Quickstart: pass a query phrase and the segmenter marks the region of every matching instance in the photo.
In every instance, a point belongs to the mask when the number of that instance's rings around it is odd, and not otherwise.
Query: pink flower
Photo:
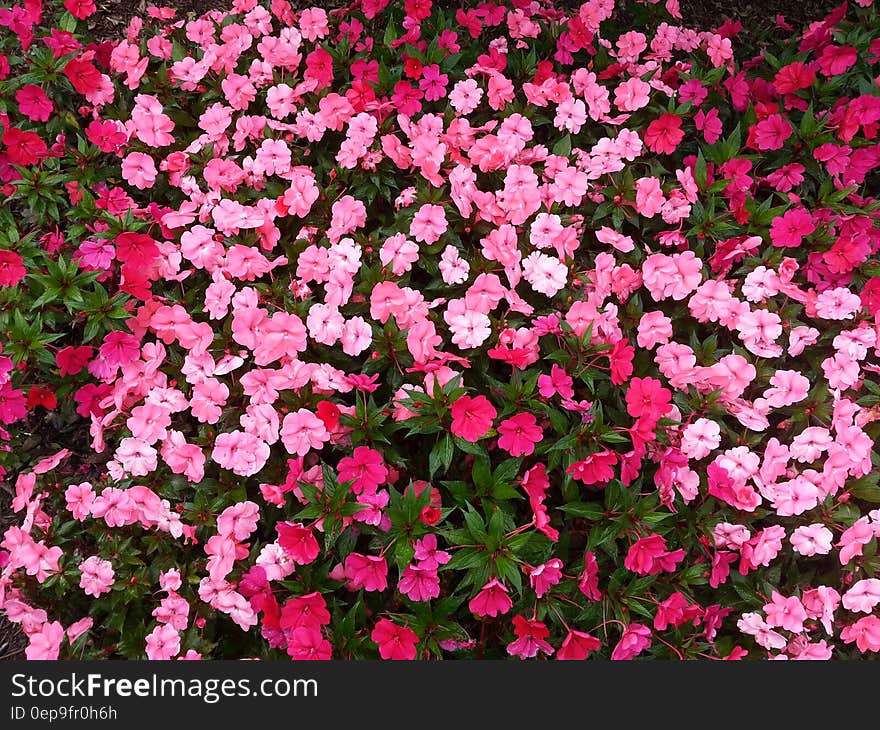
[[[573,380],[566,372],[564,368],[554,363],[551,368],[551,375],[541,374],[538,378],[537,383],[541,396],[545,398],[550,398],[557,394],[563,399],[570,399],[574,397]]]
[[[671,399],[673,394],[662,386],[661,382],[653,378],[631,378],[626,395],[627,413],[634,418],[644,417],[650,420],[655,421],[672,409]]]
[[[535,416],[530,413],[521,413],[504,420],[498,427],[499,438],[498,445],[514,457],[531,455],[534,451],[534,445],[543,439],[543,431],[537,424]]]
[[[633,622],[627,625],[622,635],[620,640],[612,652],[611,656],[611,660],[631,660],[645,649],[651,646],[651,630],[646,626],[642,624]]]
[[[154,628],[152,632],[146,636],[146,653],[149,660],[167,660],[172,658],[178,654],[180,650],[180,637],[178,631],[168,624],[160,624]]]
[[[674,569],[676,564],[684,558],[684,550],[668,551],[665,539],[661,535],[653,534],[635,541],[630,547],[624,561],[624,567],[640,575],[654,575],[664,571],[670,572]]]
[[[422,76],[419,81],[419,89],[424,92],[426,101],[436,101],[446,96],[446,87],[449,81],[448,75],[440,73],[440,67],[436,64],[432,64],[423,67]]]
[[[672,325],[672,320],[660,311],[651,311],[643,314],[639,322],[638,327],[637,343],[641,348],[650,349],[659,344],[664,344],[668,343],[673,334]]]
[[[494,578],[483,586],[479,593],[469,601],[469,608],[474,615],[494,617],[508,612],[513,605],[508,593],[508,588]]]
[[[310,528],[304,526],[300,523],[280,522],[275,526],[279,536],[278,543],[287,555],[295,562],[301,565],[305,565],[313,562],[320,552],[320,548]]]
[[[363,588],[366,592],[377,591],[384,591],[387,587],[387,577],[388,567],[385,558],[381,556],[363,555],[353,552],[346,557],[344,565],[345,578],[351,583],[352,588],[357,589]]]
[[[495,409],[485,396],[480,395],[473,398],[465,395],[458,398],[453,404],[451,410],[452,419],[451,432],[455,435],[465,440],[473,443],[477,441],[491,429],[494,419],[497,414]]]
[[[385,618],[379,620],[370,635],[371,640],[378,645],[380,656],[386,660],[412,660],[416,658],[416,645],[419,641],[417,635],[407,627],[397,625]]]
[[[848,610],[855,612],[871,613],[876,605],[880,602],[880,579],[872,578],[859,580],[843,595],[842,600],[843,606]]]
[[[864,652],[869,651],[876,652],[880,651],[880,619],[872,615],[861,618],[853,624],[844,628],[841,632],[841,638],[848,644],[855,642],[860,652]]]
[[[563,564],[561,560],[557,558],[551,558],[551,559],[537,566],[529,571],[529,577],[530,583],[538,598],[542,597],[548,592],[550,588],[558,583],[562,578],[562,571]]]
[[[806,398],[810,388],[810,381],[797,371],[789,370],[777,370],[770,379],[770,383],[773,387],[767,389],[763,395],[770,406],[777,408],[791,405]]]
[[[15,95],[16,101],[19,107],[19,111],[25,116],[34,121],[44,122],[48,121],[54,109],[54,105],[45,93],[41,87],[32,84],[28,84],[19,88]]]
[[[157,171],[153,160],[148,154],[137,152],[130,152],[123,160],[121,169],[123,178],[132,185],[142,190],[150,188],[154,185],[157,175]]]
[[[631,77],[617,86],[615,90],[614,103],[621,111],[628,112],[636,111],[649,103],[649,94],[651,88],[649,84],[636,77]]]
[[[46,622],[36,631],[29,634],[29,644],[25,650],[27,660],[57,660],[59,656],[61,643],[65,635],[64,628],[60,622]]]
[[[261,470],[268,460],[270,453],[270,448],[267,443],[250,433],[236,430],[228,433],[221,433],[216,437],[211,457],[220,466],[231,470],[239,476],[252,476]]]
[[[757,148],[762,151],[768,151],[781,149],[786,141],[792,134],[792,128],[788,121],[779,114],[772,114],[760,121],[750,129],[754,137],[754,143]]]
[[[371,492],[381,485],[385,483],[388,474],[388,470],[384,463],[381,453],[365,446],[360,446],[354,449],[353,456],[340,459],[337,469],[340,482],[352,481],[352,491],[356,494],[366,491]]]
[[[774,246],[792,248],[800,246],[804,237],[814,232],[817,227],[810,212],[803,207],[797,206],[774,218],[770,228],[770,236]]]
[[[81,563],[79,567],[81,578],[79,584],[86,594],[96,597],[111,590],[115,573],[111,563],[96,556],[92,556]]]
[[[682,432],[680,449],[689,459],[702,459],[721,444],[720,427],[717,422],[704,418],[700,418],[686,426]]]
[[[312,449],[321,449],[326,442],[331,438],[323,422],[313,413],[307,409],[302,408],[294,412],[287,414],[282,422],[281,433],[281,439],[287,452],[293,455],[304,456]]]
[[[584,460],[573,462],[565,472],[586,485],[605,484],[613,478],[614,474],[613,468],[619,459],[615,451],[605,450],[588,455]]]
[[[786,598],[774,590],[771,594],[771,602],[764,605],[763,609],[767,616],[767,624],[772,627],[780,627],[794,633],[799,633],[803,631],[803,623],[807,618],[807,614],[800,600],[796,597]]]
[[[440,595],[440,584],[436,567],[428,567],[410,564],[404,570],[398,584],[398,590],[412,601],[427,601]]]
[[[83,520],[90,515],[92,505],[95,499],[95,494],[91,485],[87,482],[77,485],[69,485],[65,491],[66,508],[71,512],[74,519]]]
[[[794,549],[801,555],[809,557],[815,555],[824,555],[830,553],[832,546],[833,534],[828,528],[821,524],[804,525],[800,526],[795,529],[790,537],[790,541]]]
[[[332,645],[323,635],[319,629],[311,626],[301,626],[294,629],[289,633],[287,641],[287,654],[296,660],[328,660],[332,658]]]
[[[409,234],[416,240],[430,245],[436,242],[447,231],[448,225],[443,206],[430,204],[424,204],[417,211],[410,225]]]

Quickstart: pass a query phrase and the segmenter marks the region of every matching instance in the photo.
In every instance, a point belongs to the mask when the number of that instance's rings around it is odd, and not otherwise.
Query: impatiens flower
[[[388,471],[379,452],[364,446],[358,446],[351,457],[345,457],[339,461],[338,468],[339,481],[343,482],[352,481],[352,491],[356,494],[366,491],[374,491],[379,486],[385,483]]]
[[[38,121],[43,122],[48,121],[54,108],[53,104],[41,87],[34,85],[24,85],[18,89],[15,95],[16,101],[22,114],[26,116],[33,121]]]
[[[631,660],[647,648],[651,646],[651,630],[646,626],[642,624],[634,622],[627,625],[619,641],[613,650],[610,658],[615,661],[622,660]]]
[[[631,378],[626,395],[627,412],[634,418],[644,417],[650,420],[655,421],[672,409],[671,392],[663,387],[659,380],[652,378]]]
[[[23,263],[23,259],[18,253],[8,250],[0,250],[0,287],[9,287],[16,286],[25,276],[27,271]]]
[[[367,591],[384,591],[387,587],[387,577],[388,567],[385,558],[380,556],[363,555],[356,553],[351,553],[346,557],[344,566],[345,576],[350,582],[353,588],[358,589],[362,588]]]
[[[781,149],[784,143],[792,135],[792,129],[789,123],[784,117],[779,114],[771,114],[766,118],[758,122],[753,128],[755,146],[762,151],[769,151]]]
[[[871,615],[862,618],[850,625],[843,628],[840,635],[842,640],[848,644],[855,643],[860,652],[876,652],[880,651],[880,620],[875,616]]]
[[[25,655],[28,660],[43,660],[54,661],[59,658],[61,644],[65,636],[64,628],[59,621],[44,622],[39,629],[29,634],[29,643],[25,650]]]
[[[614,475],[613,467],[618,461],[617,454],[609,449],[589,455],[584,459],[571,464],[566,471],[575,479],[587,485],[607,483]]]
[[[587,658],[590,652],[598,650],[601,646],[600,640],[589,633],[570,629],[556,654],[556,660],[582,660]]]
[[[79,586],[83,589],[86,594],[97,598],[104,593],[109,592],[113,583],[115,574],[111,563],[96,556],[91,556],[80,564],[79,568],[81,575]]]
[[[508,612],[513,605],[508,593],[508,588],[494,578],[483,586],[479,593],[471,599],[468,605],[472,613],[477,616],[489,616],[494,617]]]
[[[319,546],[311,530],[299,523],[279,522],[276,527],[279,536],[278,543],[285,552],[297,564],[306,565],[314,561],[320,552]]]
[[[304,456],[312,449],[321,449],[324,443],[330,439],[330,435],[321,419],[307,409],[302,408],[294,412],[287,414],[282,423],[280,436],[283,444],[288,453],[293,455]]]
[[[535,444],[541,441],[543,437],[543,431],[537,424],[535,416],[530,413],[520,413],[501,422],[497,429],[499,434],[498,445],[514,457],[527,456],[533,453]]]
[[[651,122],[644,133],[644,141],[647,147],[654,152],[659,153],[672,154],[684,138],[684,132],[681,128],[682,120],[678,115],[666,113]]]
[[[451,410],[452,419],[451,430],[453,434],[469,442],[476,442],[490,430],[497,412],[485,396],[480,395],[473,398],[465,395],[458,398],[453,404]]]
[[[168,624],[159,624],[146,637],[146,654],[148,659],[153,660],[167,660],[173,658],[179,653],[181,645],[179,632]]]
[[[630,547],[624,561],[624,567],[640,575],[654,575],[664,571],[668,572],[674,570],[676,564],[684,558],[684,550],[667,551],[666,540],[661,535],[653,534],[635,541]]]
[[[513,620],[514,633],[518,638],[506,646],[509,655],[519,657],[523,659],[536,657],[539,651],[547,655],[552,655],[554,651],[553,647],[546,641],[550,634],[549,630],[544,623],[536,620],[529,620],[520,615],[514,615]]]
[[[813,524],[806,526],[799,526],[793,532],[790,538],[793,548],[800,554],[804,556],[823,555],[830,553],[832,548],[833,535],[828,528],[820,524]]]
[[[793,596],[786,598],[774,590],[771,595],[771,602],[764,605],[763,609],[767,617],[767,624],[772,627],[780,627],[794,633],[800,633],[803,629],[803,623],[807,618],[806,611],[798,598]]]
[[[378,645],[381,658],[387,660],[414,660],[417,654],[416,646],[419,642],[418,636],[408,627],[398,625],[387,619],[378,620],[370,635],[371,640]]]
[[[855,612],[871,613],[876,605],[880,602],[880,579],[873,578],[869,578],[858,581],[842,596],[842,605],[848,610]]]

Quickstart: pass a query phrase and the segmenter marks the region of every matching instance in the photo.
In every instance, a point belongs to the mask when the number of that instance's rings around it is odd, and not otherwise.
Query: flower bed
[[[880,22],[870,2],[850,3],[800,33],[750,37],[731,24],[703,33],[677,25],[677,4],[589,2],[572,9],[519,1],[450,7],[425,0],[364,0],[337,11],[241,0],[194,21],[176,23],[172,9],[152,8],[116,43],[91,43],[75,29],[95,8],[91,0],[68,0],[62,8],[31,2],[0,13],[9,33],[0,40],[0,179],[10,203],[0,214],[0,412],[16,520],[0,541],[0,607],[29,635],[28,657],[271,658],[854,658],[880,650],[878,535],[880,204],[876,198],[880,160]],[[88,431],[88,448],[25,448],[28,422],[46,409],[55,427]]]

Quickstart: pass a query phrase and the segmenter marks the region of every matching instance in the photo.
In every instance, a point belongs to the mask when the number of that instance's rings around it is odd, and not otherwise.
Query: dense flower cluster
[[[825,20],[751,48],[734,22],[707,33],[680,26],[678,3],[588,1],[570,11],[532,0],[435,7],[430,0],[360,0],[344,10],[293,10],[285,0],[239,0],[190,22],[154,6],[114,44],[84,44],[73,30],[95,5],[71,0],[48,31],[40,0],[27,0],[0,19],[76,99],[70,140],[40,133],[69,101],[0,58],[4,106],[0,180],[30,201],[44,185],[81,220],[72,254],[62,232],[0,238],[2,313],[16,327],[11,358],[0,353],[0,419],[14,459],[17,425],[39,406],[73,415],[56,397],[69,396],[89,435],[92,467],[64,447],[33,464],[9,462],[19,522],[0,541],[0,606],[31,638],[27,656],[252,657],[413,659],[435,657],[676,657],[820,659],[880,651],[878,428],[880,417],[880,200],[874,199],[880,166],[880,21],[869,0],[843,5]],[[60,311],[96,299],[95,313],[59,346]],[[64,173],[66,164],[103,159],[107,177],[81,186]],[[28,324],[24,304],[56,307],[50,318]]]

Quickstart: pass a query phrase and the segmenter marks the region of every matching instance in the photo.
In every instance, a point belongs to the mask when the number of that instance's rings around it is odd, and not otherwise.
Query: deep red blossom
[[[2,142],[6,149],[6,154],[10,163],[21,166],[27,166],[35,164],[49,153],[46,144],[37,133],[30,131],[24,131],[16,127],[10,127],[3,133]]]
[[[74,88],[79,94],[86,95],[90,94],[97,90],[101,83],[101,73],[91,61],[76,57],[67,62],[64,68],[63,72]]]
[[[0,287],[9,287],[17,285],[25,276],[27,272],[22,258],[18,253],[8,250],[0,250]]]
[[[650,123],[644,133],[644,141],[648,148],[654,152],[659,153],[672,154],[684,138],[684,132],[681,128],[683,119],[674,114],[665,113]]]

